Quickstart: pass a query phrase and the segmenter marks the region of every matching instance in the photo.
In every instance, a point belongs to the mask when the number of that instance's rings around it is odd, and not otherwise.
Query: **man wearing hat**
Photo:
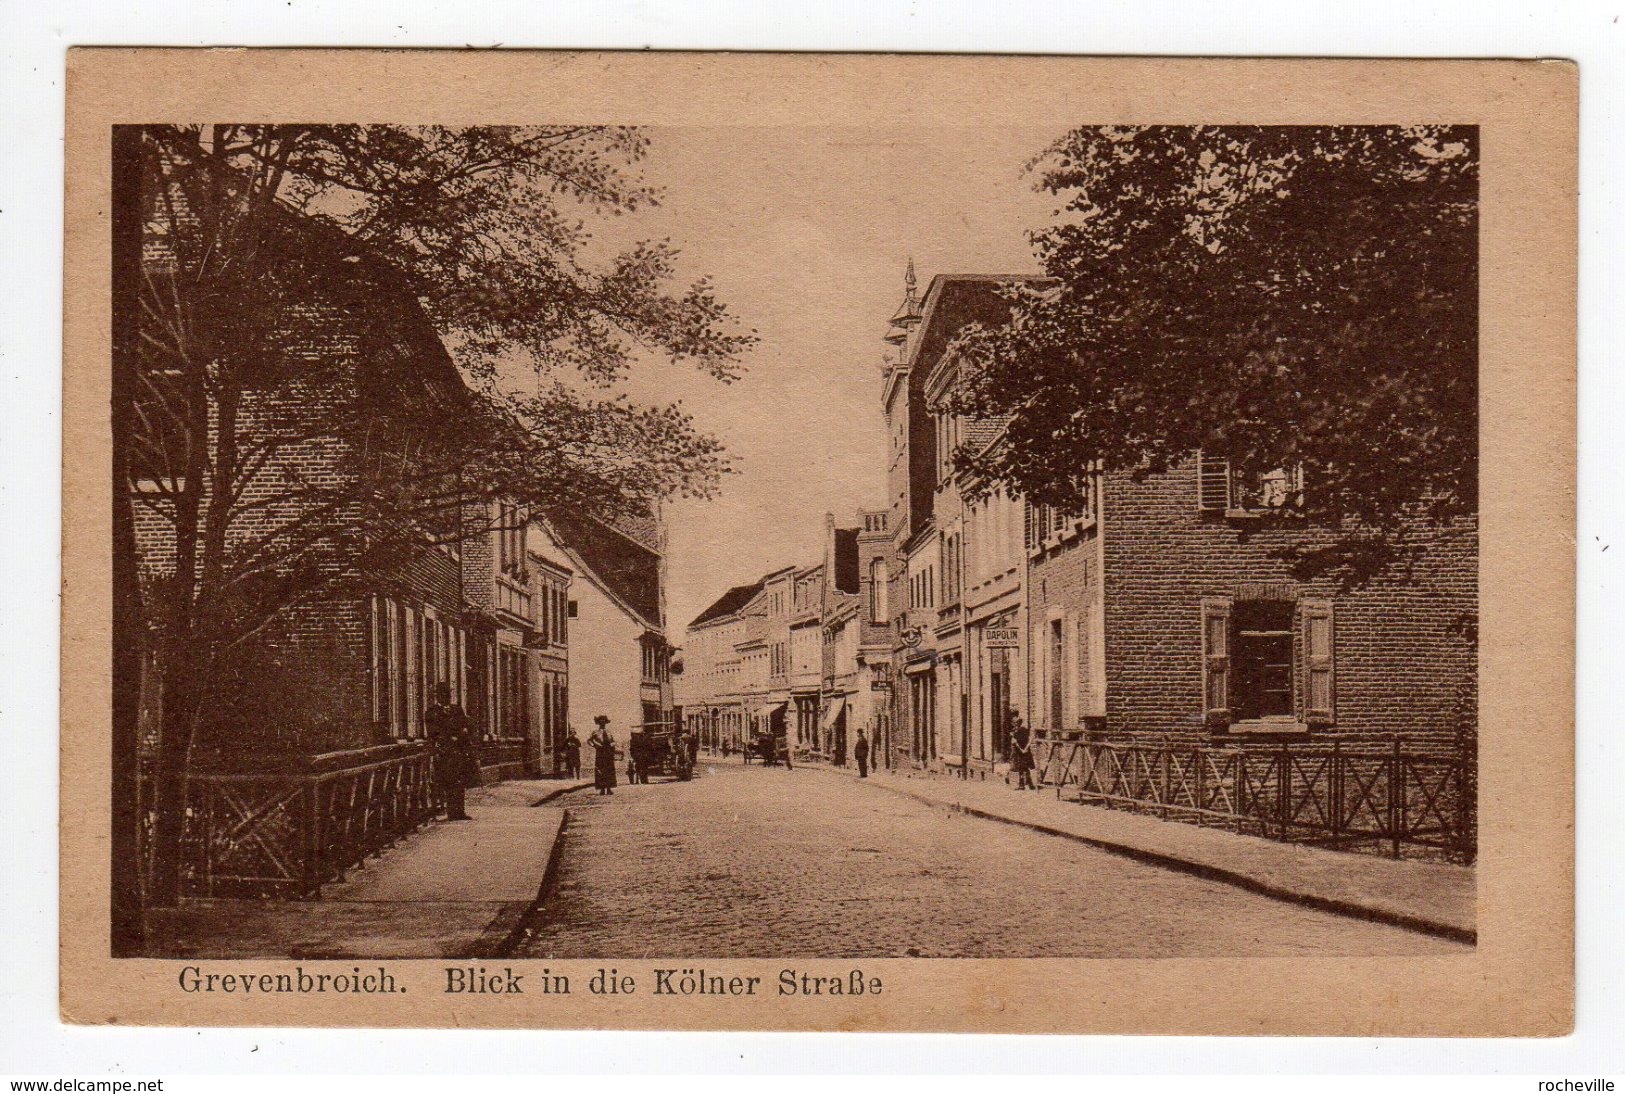
[[[609,733],[608,725],[610,720],[607,715],[599,714],[593,719],[597,727],[586,743],[594,750],[595,768],[595,787],[600,795],[612,794],[616,783],[615,761],[618,751],[613,736]]]
[[[453,704],[449,684],[439,682],[434,689],[434,701],[423,714],[428,738],[433,752],[435,789],[449,822],[471,819],[465,811],[465,788],[479,785],[479,769],[475,731],[472,723],[460,705]]]

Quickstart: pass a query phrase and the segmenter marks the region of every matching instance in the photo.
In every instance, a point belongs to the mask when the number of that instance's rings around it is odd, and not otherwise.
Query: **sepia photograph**
[[[69,291],[62,856],[62,1015],[84,1023],[1255,1033],[1555,1031],[1569,1020],[1571,833],[1569,585],[1552,531],[1572,528],[1563,269],[1574,70],[1509,63],[1157,61],[948,57],[79,50],[70,86]],[[1375,77],[1391,99],[1348,106]]]
[[[247,122],[114,128],[116,710],[113,858],[121,954],[180,957],[1148,957],[1447,953],[1475,941],[1478,134],[1474,126],[1110,126],[992,131],[254,124]]]

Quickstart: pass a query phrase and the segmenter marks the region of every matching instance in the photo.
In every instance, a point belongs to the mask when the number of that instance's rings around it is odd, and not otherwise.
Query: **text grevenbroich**
[[[179,990],[190,993],[259,994],[381,994],[404,993],[406,988],[398,986],[393,975],[382,965],[365,971],[358,965],[348,972],[309,972],[299,965],[291,972],[239,972],[224,973],[204,970],[202,966],[188,965],[181,969],[178,975]]]

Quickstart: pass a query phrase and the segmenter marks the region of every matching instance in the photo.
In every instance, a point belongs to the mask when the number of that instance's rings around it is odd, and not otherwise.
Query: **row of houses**
[[[1075,466],[1087,502],[1074,512],[1057,511],[1003,491],[982,492],[955,467],[954,453],[1004,443],[1002,421],[966,420],[949,407],[960,372],[954,344],[963,328],[1009,321],[1010,288],[1028,277],[939,274],[920,295],[911,262],[901,303],[883,336],[892,349],[881,379],[881,402],[889,435],[886,508],[861,512],[850,529],[826,519],[826,557],[820,565],[776,572],[725,594],[690,625],[685,642],[697,674],[685,679],[684,705],[697,730],[726,733],[791,717],[785,732],[802,748],[840,762],[855,728],[866,727],[882,765],[984,778],[1006,771],[1017,717],[1046,742],[1087,740],[1268,749],[1298,745],[1390,746],[1397,738],[1416,754],[1453,754],[1476,720],[1476,646],[1463,629],[1477,603],[1477,522],[1418,528],[1411,538],[1417,552],[1408,566],[1355,587],[1295,577],[1282,549],[1327,539],[1300,511],[1301,492],[1315,486],[1286,471],[1236,467],[1197,455],[1160,473],[1104,467],[1081,452]],[[824,658],[797,657],[796,635],[822,630]],[[752,657],[787,643],[791,652],[787,675]],[[821,593],[797,598],[803,582]]]
[[[826,514],[821,561],[775,570],[750,583],[730,588],[695,618],[686,630],[678,692],[679,707],[688,728],[703,747],[738,749],[769,734],[802,758],[845,763],[859,728],[872,729],[875,719],[890,716],[885,698],[890,641],[887,630],[863,604],[861,572],[867,557],[878,557],[886,541],[883,514],[875,512],[868,527],[838,527],[833,514]]]

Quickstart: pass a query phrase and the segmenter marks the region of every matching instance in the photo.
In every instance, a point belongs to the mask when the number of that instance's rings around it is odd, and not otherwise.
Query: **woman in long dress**
[[[594,750],[594,763],[595,787],[600,795],[612,794],[616,783],[615,761],[618,751],[614,740],[608,729],[609,717],[601,714],[594,718],[597,727],[586,743]]]

